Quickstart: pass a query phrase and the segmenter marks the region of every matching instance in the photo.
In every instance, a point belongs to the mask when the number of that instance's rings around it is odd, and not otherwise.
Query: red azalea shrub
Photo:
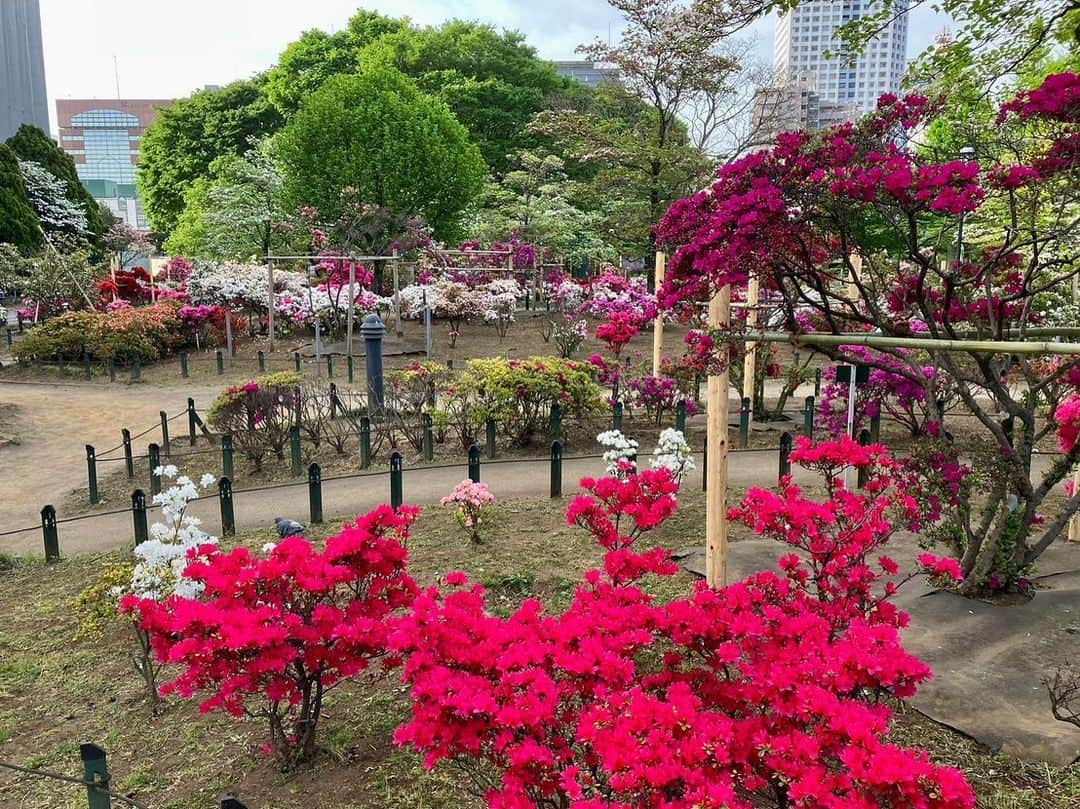
[[[637,551],[638,538],[674,512],[676,486],[665,469],[583,483],[589,493],[572,501],[567,520],[588,530],[606,551],[604,571],[590,571],[565,613],[548,613],[532,598],[506,619],[491,614],[485,607],[484,589],[457,572],[446,577],[446,587],[423,591],[393,634],[392,647],[405,655],[404,678],[413,690],[412,720],[397,731],[396,740],[423,753],[426,767],[453,760],[486,784],[485,801],[493,809],[642,809],[750,809],[754,807],[908,807],[922,809],[972,809],[975,796],[958,770],[934,766],[924,754],[887,743],[890,710],[877,699],[884,695],[908,696],[929,674],[927,667],[903,651],[897,629],[906,619],[872,590],[882,574],[872,571],[867,556],[891,534],[890,515],[911,519],[910,504],[893,489],[883,451],[842,442],[816,448],[802,444],[795,457],[827,474],[832,498],[814,504],[788,485],[773,501],[758,492],[736,512],[749,516],[753,502],[768,508],[760,529],[804,550],[810,561],[785,556],[779,572],[760,573],[717,591],[699,583],[690,597],[660,605],[638,585],[645,576],[672,574],[676,569],[664,549]],[[838,482],[837,467],[851,462],[875,467],[867,493],[848,493]],[[896,565],[883,558],[878,567],[893,573]]]
[[[634,316],[626,312],[615,312],[609,316],[608,320],[598,326],[596,332],[597,339],[605,343],[609,351],[617,358],[632,338],[638,334],[640,328]]]
[[[416,586],[406,571],[407,554],[404,546],[416,509],[393,510],[384,505],[357,519],[328,540],[322,552],[300,537],[285,539],[262,558],[241,547],[226,554],[210,547],[206,561],[191,561],[184,575],[206,586],[200,599],[172,597],[162,602],[129,596],[122,601],[122,609],[137,615],[161,661],[183,666],[183,673],[160,690],[189,698],[197,692],[208,692],[200,711],[223,710],[235,716],[258,716],[269,722],[269,748],[279,765],[290,766],[310,758],[315,749],[316,731],[327,691],[366,670],[376,661],[389,665],[395,662],[386,652],[391,617],[415,598]]]

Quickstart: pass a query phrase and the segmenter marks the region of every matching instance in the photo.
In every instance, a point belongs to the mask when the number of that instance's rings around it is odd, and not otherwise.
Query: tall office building
[[[173,104],[172,100],[128,100],[90,99],[86,100],[60,100],[56,101],[61,147],[74,158],[78,175],[91,194],[127,224],[140,230],[147,230],[149,226],[135,190],[135,176],[143,134],[157,116],[159,109]]]
[[[842,24],[870,13],[876,6],[874,0],[803,0],[796,8],[781,15],[777,23],[774,46],[774,75],[778,84],[799,84],[812,75],[815,91],[822,99],[839,103],[854,103],[862,113],[874,109],[878,97],[885,92],[897,93],[906,65],[908,26],[905,0],[895,0],[892,10],[899,12],[867,46],[864,53],[850,66],[840,57],[826,58],[826,51],[838,49],[839,44],[833,37],[834,31]]]
[[[23,123],[35,125],[48,134],[50,128],[46,91],[39,0],[0,0],[0,141],[7,140]]]

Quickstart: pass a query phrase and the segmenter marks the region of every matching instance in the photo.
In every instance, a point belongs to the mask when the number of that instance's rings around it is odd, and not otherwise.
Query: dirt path
[[[46,503],[59,503],[68,491],[86,486],[85,444],[92,444],[101,453],[121,442],[120,429],[126,426],[135,434],[159,422],[159,411],[165,409],[171,415],[184,409],[188,395],[195,399],[197,408],[204,411],[219,389],[219,385],[195,387],[182,391],[169,391],[154,387],[128,386],[124,387],[52,383],[17,383],[0,381],[0,404],[14,405],[14,424],[4,428],[16,435],[18,443],[0,447],[0,475],[3,481],[3,495],[0,499],[0,532],[39,524],[40,510]],[[0,549],[12,550],[24,545],[20,536],[0,538]]]

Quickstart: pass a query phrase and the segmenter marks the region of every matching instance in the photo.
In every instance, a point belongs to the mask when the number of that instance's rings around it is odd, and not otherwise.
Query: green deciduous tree
[[[265,147],[258,147],[241,156],[225,155],[211,163],[209,178],[200,178],[191,185],[185,198],[185,208],[176,227],[166,243],[166,250],[173,254],[197,257],[242,260],[255,256],[261,258],[283,242],[287,235],[290,218],[282,202],[282,176]]]
[[[522,241],[542,246],[554,256],[568,258],[577,262],[592,257],[614,260],[618,251],[600,237],[600,213],[583,209],[572,203],[571,196],[575,184],[567,177],[561,157],[529,149],[511,157],[509,170],[499,179],[489,182],[480,196],[476,213],[468,226],[469,236],[483,243],[501,241],[513,235]]]
[[[293,208],[314,207],[327,219],[337,218],[342,212],[342,192],[350,188],[365,201],[406,216],[421,216],[431,225],[437,237],[449,239],[456,235],[461,213],[479,191],[486,169],[478,150],[444,103],[422,93],[410,79],[385,64],[365,63],[357,75],[331,77],[302,105],[288,125],[276,136],[274,145],[285,179],[285,199]]]
[[[37,217],[30,203],[17,156],[12,149],[5,144],[0,144],[0,243],[10,244],[24,252],[33,250],[41,245],[42,236]]]
[[[254,80],[236,82],[220,89],[200,91],[162,110],[144,136],[138,175],[138,185],[145,208],[155,229],[167,235],[176,227],[185,204],[184,195],[197,178],[207,176],[212,162],[224,155],[242,155],[248,150],[253,139],[258,140],[280,129],[283,119],[264,93],[260,83]]]

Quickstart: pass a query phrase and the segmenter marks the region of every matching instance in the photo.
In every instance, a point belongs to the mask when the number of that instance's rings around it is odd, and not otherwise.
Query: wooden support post
[[[352,379],[353,333],[354,324],[356,295],[355,294],[355,262],[349,261],[349,286],[348,290],[349,298],[349,307],[347,315],[347,336],[346,353],[348,365],[350,373],[350,383]]]
[[[727,526],[726,517],[726,489],[727,481],[729,372],[726,366],[722,372],[708,377],[707,410],[707,439],[709,451],[705,467],[707,484],[706,505],[706,582],[711,587],[723,587],[726,583]],[[723,328],[730,323],[730,285],[726,285],[710,300],[709,325],[713,328]]]
[[[1080,514],[1076,514],[1070,519],[1068,537],[1069,541],[1076,542],[1080,542]],[[1074,472],[1073,480],[1074,488],[1074,496],[1080,495],[1080,465]]]
[[[269,352],[273,353],[275,349],[274,318],[274,280],[273,261],[269,259],[267,264],[268,276],[268,322],[269,344]]]
[[[742,394],[743,398],[750,398],[753,405],[756,371],[756,345],[752,342],[745,342],[744,347],[744,358]],[[748,282],[746,305],[746,323],[748,331],[753,331],[758,321],[758,308],[760,293],[760,282],[756,276],[751,275]]]
[[[660,368],[664,337],[663,333],[664,327],[663,314],[659,311],[654,321],[652,375],[656,377],[660,376]],[[655,255],[655,289],[659,290],[664,282],[666,265],[666,257],[662,251],[657,251]]]
[[[398,253],[396,249],[392,252],[392,263],[394,290],[394,297],[395,334],[399,339],[403,336],[401,313],[400,290],[399,265]]]

